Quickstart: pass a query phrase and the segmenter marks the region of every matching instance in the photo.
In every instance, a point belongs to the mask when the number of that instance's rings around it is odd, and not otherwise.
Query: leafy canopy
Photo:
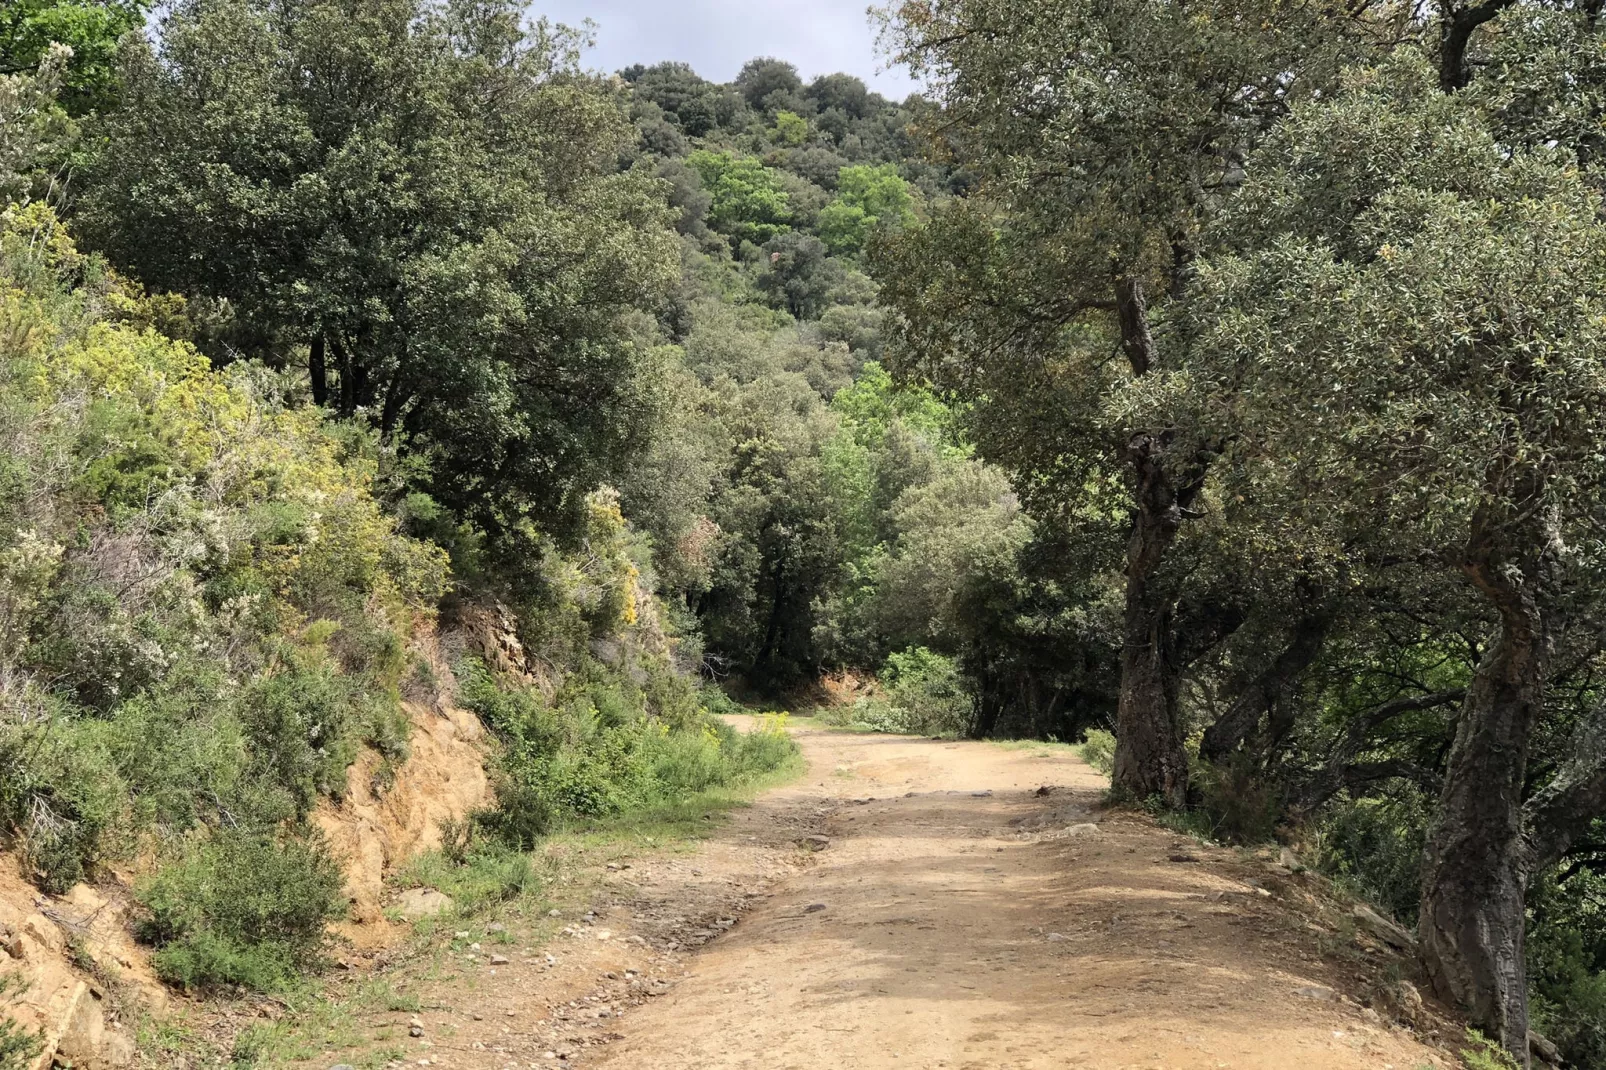
[[[622,315],[658,302],[675,269],[661,186],[643,170],[620,171],[616,161],[634,138],[619,93],[579,68],[579,39],[541,23],[529,26],[512,0],[291,0],[186,0],[163,17],[157,45],[138,39],[124,53],[124,103],[100,122],[80,225],[115,261],[151,285],[191,296],[212,312],[200,341],[219,363],[240,354],[305,371],[313,400],[367,423],[414,465],[419,487],[498,537],[578,522],[586,494],[635,448],[645,412],[645,354],[631,340]]]

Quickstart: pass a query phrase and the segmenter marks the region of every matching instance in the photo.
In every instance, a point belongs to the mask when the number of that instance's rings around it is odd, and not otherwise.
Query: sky
[[[730,82],[747,59],[772,55],[795,64],[804,78],[842,71],[860,76],[874,90],[899,101],[917,88],[902,68],[882,70],[888,63],[875,52],[875,36],[866,14],[870,0],[533,0],[531,13],[576,26],[586,17],[597,23],[597,46],[586,58],[586,66],[611,72],[638,62],[647,65],[666,60],[687,62],[703,77],[716,82]]]

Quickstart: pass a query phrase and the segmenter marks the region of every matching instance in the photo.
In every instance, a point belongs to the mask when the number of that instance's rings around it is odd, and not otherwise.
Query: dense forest
[[[478,817],[469,851],[517,853],[557,821],[764,774],[788,760],[779,734],[738,737],[711,718],[735,697],[797,704],[834,673],[857,682],[849,719],[879,731],[1071,740],[1113,731],[1112,798],[1223,843],[1282,842],[1418,931],[1429,984],[1525,1066],[1532,1027],[1581,1067],[1606,1067],[1606,422],[1606,35],[1597,6],[1522,0],[1296,7],[1257,0],[912,0],[879,14],[884,47],[928,86],[925,95],[889,102],[846,73],[804,80],[788,62],[760,57],[722,85],[677,62],[591,72],[585,36],[499,0],[180,0],[151,14],[140,0],[12,0],[0,21],[0,542],[0,814],[34,881],[55,891],[141,852],[164,860],[140,891],[164,976],[178,985],[269,987],[314,964],[317,934],[338,909],[338,872],[305,821],[362,745],[405,754],[403,699],[453,689],[503,740],[496,809]],[[434,667],[414,637],[496,602],[509,608],[541,686],[508,682],[471,657]],[[261,876],[251,894],[208,876],[244,869]]]

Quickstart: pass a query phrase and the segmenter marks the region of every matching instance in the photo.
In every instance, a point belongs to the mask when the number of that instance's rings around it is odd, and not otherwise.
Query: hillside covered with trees
[[[929,89],[898,103],[844,73],[804,80],[788,62],[759,57],[722,85],[677,62],[589,71],[585,36],[495,0],[181,0],[153,14],[138,0],[19,0],[0,18],[0,518],[0,821],[30,880],[56,893],[140,858],[143,930],[164,980],[192,991],[275,987],[317,966],[324,923],[341,913],[339,867],[308,821],[364,747],[397,762],[407,753],[406,703],[449,698],[476,711],[496,735],[495,806],[477,815],[458,854],[508,862],[564,820],[629,811],[785,768],[790,745],[777,730],[738,736],[715,717],[736,699],[796,707],[832,675],[859,682],[858,701],[835,716],[875,730],[984,738],[1113,739],[1112,796],[1216,842],[1283,843],[1417,932],[1427,983],[1525,1066],[1532,1027],[1579,1067],[1606,1067],[1606,424],[1606,184],[1598,157],[1606,111],[1606,42],[1596,9],[1530,0],[1298,8],[1254,1],[915,0],[880,14],[884,43]],[[514,674],[439,642],[490,606],[506,606],[529,671]],[[0,1026],[0,1067],[29,1040]]]

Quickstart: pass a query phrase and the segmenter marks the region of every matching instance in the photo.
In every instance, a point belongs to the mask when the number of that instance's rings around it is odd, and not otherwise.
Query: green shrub
[[[798,759],[799,752],[796,744],[786,730],[786,714],[764,716],[758,725],[748,732],[740,733],[723,725],[719,727],[731,735],[724,748],[738,780],[751,780],[774,773]]]
[[[1572,870],[1563,882],[1551,871],[1534,880],[1528,896],[1530,919],[1526,943],[1533,1027],[1558,1046],[1572,1066],[1588,1067],[1606,1066],[1606,879],[1584,867]]]
[[[908,710],[903,707],[895,705],[882,696],[866,695],[855,700],[847,723],[874,731],[897,734],[913,734],[916,730]]]
[[[1236,758],[1222,765],[1196,762],[1193,771],[1193,786],[1198,795],[1197,811],[1207,818],[1210,830],[1208,838],[1234,844],[1259,844],[1271,840],[1283,812],[1281,798],[1274,784],[1261,775],[1248,760]]]
[[[1085,734],[1083,742],[1078,746],[1078,754],[1086,763],[1105,775],[1109,775],[1113,772],[1116,740],[1112,732],[1102,729],[1089,729]]]
[[[493,840],[485,840],[471,835],[461,850],[428,852],[413,859],[395,875],[392,883],[401,888],[426,887],[441,891],[453,900],[455,911],[464,914],[472,914],[496,903],[516,898],[535,885],[535,876],[528,856],[521,850]]]
[[[477,812],[472,823],[511,849],[523,851],[532,849],[550,832],[556,821],[556,807],[540,785],[514,780],[503,774],[496,779],[493,787],[496,805],[492,808]],[[458,853],[466,855],[466,850]]]
[[[1314,866],[1366,900],[1381,905],[1407,926],[1415,924],[1419,906],[1421,861],[1431,804],[1418,788],[1401,783],[1392,787],[1388,795],[1342,800],[1334,805],[1316,828]]]
[[[698,699],[701,709],[707,714],[715,717],[733,714],[741,714],[747,711],[718,686],[706,685],[698,693]]]
[[[162,979],[192,991],[234,986],[261,991],[280,989],[300,972],[318,966],[327,922],[344,914],[343,878],[338,866],[316,836],[264,835],[232,831],[190,844],[184,854],[138,885],[135,895],[144,913],[137,930],[141,939],[157,948],[152,962]]]
[[[460,700],[492,727],[503,744],[495,782],[497,807],[476,817],[476,825],[499,844],[526,850],[565,817],[602,817],[669,803],[715,788],[747,781],[778,769],[796,754],[795,746],[778,722],[767,722],[745,735],[706,712],[708,691],[700,707],[695,687],[677,685],[670,716],[657,716],[650,674],[647,687],[638,687],[620,671],[593,661],[574,674],[550,703],[535,688],[500,685],[478,661],[468,660],[457,669]]]
[[[887,657],[880,679],[886,693],[860,696],[846,715],[835,713],[834,720],[879,732],[935,736],[956,736],[964,733],[970,726],[973,706],[972,697],[955,660],[921,647],[913,647]]]
[[[43,1039],[39,1034],[27,1032],[14,1020],[6,1016],[0,1016],[0,1070],[27,1070],[43,1048]],[[13,974],[0,974],[0,999],[21,991],[25,984]]]
[[[902,652],[890,655],[883,669],[882,682],[887,687],[892,704],[904,710],[905,731],[932,736],[954,736],[964,733],[970,725],[973,705],[965,680],[955,660],[922,647],[912,647]]]
[[[376,435],[289,403],[275,373],[242,361],[220,372],[198,350],[146,328],[165,298],[148,298],[77,250],[43,202],[0,213],[0,320],[14,326],[0,352],[0,634],[0,830],[15,838],[37,883],[57,892],[148,843],[196,838],[198,828],[262,833],[311,810],[319,794],[338,794],[358,740],[371,742],[393,763],[405,755],[407,728],[394,700],[405,663],[403,639],[445,588],[446,560],[439,548],[407,537],[375,492],[381,451]],[[177,943],[168,957],[231,956],[206,930]]]
[[[1518,1065],[1514,1058],[1500,1046],[1498,1042],[1484,1036],[1476,1030],[1468,1029],[1465,1042],[1470,1046],[1461,1050],[1460,1055],[1467,1070],[1517,1070]]]
[[[727,782],[734,773],[732,758],[725,745],[737,735],[733,730],[725,737],[711,723],[698,731],[670,731],[666,726],[646,732],[641,747],[647,767],[646,773],[655,795],[670,799],[697,794]]]
[[[355,754],[347,731],[352,702],[349,682],[326,666],[306,665],[293,658],[285,666],[252,682],[240,695],[237,705],[260,776],[287,791],[294,800],[298,816],[306,815],[320,795],[343,795],[345,771]]]
[[[8,825],[16,832],[25,865],[41,888],[59,895],[83,879],[98,862],[112,852],[111,836],[126,806],[126,787],[96,725],[70,722],[7,729],[0,737],[0,801]]]

